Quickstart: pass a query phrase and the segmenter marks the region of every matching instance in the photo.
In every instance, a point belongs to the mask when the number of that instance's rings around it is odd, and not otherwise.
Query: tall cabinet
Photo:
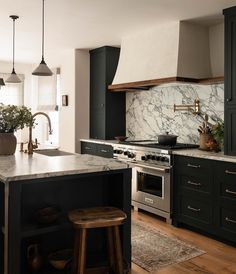
[[[101,139],[114,139],[115,136],[125,136],[126,127],[125,126],[125,93],[116,93],[108,91],[108,86],[112,83],[116,70],[118,64],[120,49],[113,47],[105,46],[90,51],[90,138]]]
[[[225,123],[225,145],[224,150],[226,155],[236,155],[236,6],[234,7],[228,8],[223,11],[223,13],[225,16],[225,119],[224,117]]]

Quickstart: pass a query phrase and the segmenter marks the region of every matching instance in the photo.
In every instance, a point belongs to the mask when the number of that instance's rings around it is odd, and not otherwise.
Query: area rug
[[[196,247],[186,243],[178,239],[163,233],[158,230],[147,225],[143,222],[134,220],[136,221],[132,221],[132,261],[136,264],[149,272],[157,270],[168,265],[185,261],[200,255],[206,253]]]

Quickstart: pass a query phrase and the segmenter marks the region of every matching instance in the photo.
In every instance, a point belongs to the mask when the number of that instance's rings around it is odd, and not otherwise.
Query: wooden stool
[[[86,274],[86,239],[87,229],[92,228],[107,228],[107,238],[109,257],[109,265],[111,269],[115,264],[116,274],[123,274],[124,271],[123,266],[123,260],[119,230],[119,225],[123,224],[125,219],[127,218],[126,214],[122,210],[112,207],[93,207],[95,208],[77,209],[69,212],[69,219],[73,225],[76,230],[75,239],[74,253],[73,264],[73,274]],[[93,273],[91,268],[89,273]]]

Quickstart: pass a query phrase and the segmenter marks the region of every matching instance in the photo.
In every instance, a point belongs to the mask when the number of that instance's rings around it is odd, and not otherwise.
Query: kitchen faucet
[[[37,146],[36,144],[36,147],[33,143],[32,138],[33,120],[34,121],[33,119],[38,115],[42,115],[46,117],[48,121],[49,129],[49,133],[51,136],[52,132],[51,122],[50,118],[46,113],[42,112],[38,112],[32,115],[32,123],[29,128],[29,133],[28,150],[28,154],[33,154],[33,149],[38,147]]]

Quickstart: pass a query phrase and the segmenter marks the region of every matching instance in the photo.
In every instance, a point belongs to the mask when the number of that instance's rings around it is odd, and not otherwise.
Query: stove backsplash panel
[[[198,126],[202,125],[203,119],[197,115],[195,117],[192,113],[185,111],[180,111],[174,112],[174,104],[193,104],[195,99],[199,99],[200,101],[201,112],[203,115],[207,113],[211,118],[211,116],[223,119],[224,113],[224,84],[206,85],[182,84],[171,84],[169,85],[156,86],[147,91],[131,92],[126,94],[126,134],[131,139],[157,139],[158,135],[167,131],[178,136],[178,142],[198,144],[199,139]],[[214,123],[210,118],[209,122]]]

